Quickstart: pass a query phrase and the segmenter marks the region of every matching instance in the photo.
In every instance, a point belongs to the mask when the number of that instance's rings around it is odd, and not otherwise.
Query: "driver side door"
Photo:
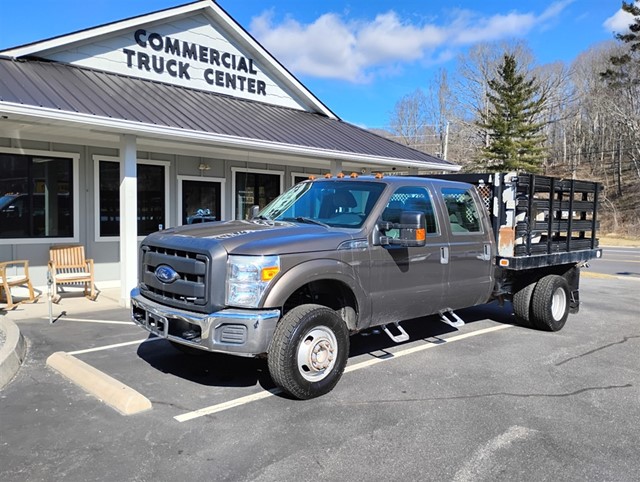
[[[372,246],[371,257],[372,264],[370,286],[373,325],[414,318],[434,313],[441,309],[442,301],[447,280],[447,264],[442,260],[443,251],[448,246],[435,210],[431,192],[424,186],[402,186],[392,194],[381,216],[382,221],[399,222],[402,211],[421,211],[425,213],[427,227],[426,245],[422,247],[404,247],[396,245]],[[391,237],[398,237],[394,229],[382,234]]]

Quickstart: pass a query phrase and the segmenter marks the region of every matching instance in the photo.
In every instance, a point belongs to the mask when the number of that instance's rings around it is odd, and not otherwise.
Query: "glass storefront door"
[[[248,219],[250,208],[254,205],[258,205],[261,209],[278,196],[281,192],[281,183],[282,177],[280,174],[276,174],[257,172],[245,172],[237,171],[235,174],[235,219]]]
[[[212,221],[221,220],[222,216],[221,207],[221,182],[193,180],[182,180],[182,200],[181,225],[204,223]]]

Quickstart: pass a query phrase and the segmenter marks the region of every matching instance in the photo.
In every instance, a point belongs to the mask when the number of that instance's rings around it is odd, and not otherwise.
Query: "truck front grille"
[[[194,311],[206,311],[208,300],[210,277],[210,259],[208,255],[189,251],[149,245],[143,245],[142,250],[141,293],[145,296],[166,305]],[[156,275],[156,269],[162,265],[170,267],[177,275],[176,280],[169,282],[162,282]]]

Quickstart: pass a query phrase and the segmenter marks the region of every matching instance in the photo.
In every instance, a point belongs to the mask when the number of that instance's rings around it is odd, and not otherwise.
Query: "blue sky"
[[[218,0],[218,4],[255,37],[333,111],[346,121],[370,128],[385,128],[396,101],[420,87],[426,90],[429,81],[439,68],[454,70],[456,56],[478,42],[517,39],[525,40],[533,51],[538,65],[562,60],[568,64],[579,54],[597,43],[612,39],[612,31],[630,20],[620,16],[621,0],[530,0],[526,1],[488,0],[397,0],[393,2],[377,0],[358,1],[318,0]],[[182,0],[0,0],[0,49],[11,47],[189,2]]]

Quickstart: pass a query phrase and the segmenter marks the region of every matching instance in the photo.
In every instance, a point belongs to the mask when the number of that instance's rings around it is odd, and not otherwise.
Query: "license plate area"
[[[167,318],[153,313],[148,313],[148,326],[150,330],[155,334],[162,337],[166,338],[169,324]]]

